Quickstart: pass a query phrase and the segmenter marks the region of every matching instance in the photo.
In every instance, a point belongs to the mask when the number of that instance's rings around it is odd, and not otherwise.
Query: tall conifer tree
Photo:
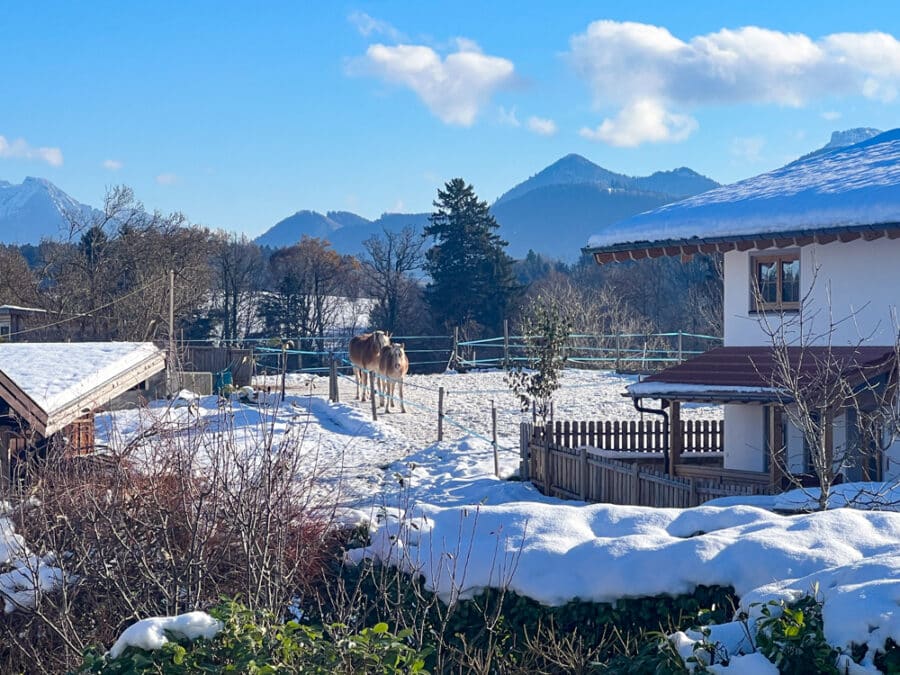
[[[425,269],[432,278],[426,289],[426,299],[437,322],[445,327],[476,322],[495,334],[500,331],[509,306],[518,291],[512,269],[512,259],[504,252],[507,244],[495,231],[500,227],[489,211],[488,204],[478,199],[473,187],[459,177],[448,182],[433,203],[435,208],[424,231],[425,236],[434,238],[435,244],[426,253]]]

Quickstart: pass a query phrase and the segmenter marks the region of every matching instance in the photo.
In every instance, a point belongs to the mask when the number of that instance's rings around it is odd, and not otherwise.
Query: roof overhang
[[[648,398],[684,402],[709,403],[777,403],[783,405],[792,403],[791,393],[777,385],[777,364],[773,347],[731,347],[712,349],[694,358],[650,376],[644,380],[627,387],[627,395],[635,399]],[[797,367],[797,383],[815,383],[815,387],[830,380],[832,371],[836,372],[834,380],[840,379],[853,387],[869,387],[879,377],[897,370],[897,354],[894,346],[808,346],[788,348],[787,356],[792,368]]]
[[[631,261],[640,259],[679,256],[686,261],[696,254],[724,253],[730,251],[763,250],[773,248],[786,248],[817,244],[826,244],[838,241],[846,243],[860,239],[870,241],[882,238],[895,239],[900,238],[900,223],[891,222],[882,224],[795,230],[769,233],[755,233],[712,237],[617,243],[604,246],[582,248],[582,252],[591,255],[598,264]]]

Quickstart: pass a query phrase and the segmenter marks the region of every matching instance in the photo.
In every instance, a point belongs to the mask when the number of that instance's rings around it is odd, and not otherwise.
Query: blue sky
[[[685,165],[725,183],[773,168],[827,142],[831,131],[858,126],[900,127],[900,3],[634,2],[277,3],[195,2],[4,3],[0,36],[0,179],[17,182],[27,175],[46,177],[81,201],[99,205],[107,185],[130,184],[148,208],[183,211],[192,221],[256,235],[297,210],[350,210],[372,218],[385,211],[428,211],[438,185],[462,175],[488,201],[562,156],[574,151],[612,170],[638,175]]]

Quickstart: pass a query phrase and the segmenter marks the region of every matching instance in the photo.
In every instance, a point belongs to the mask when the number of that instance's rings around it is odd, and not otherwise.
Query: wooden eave
[[[597,263],[601,265],[613,262],[621,262],[666,256],[680,256],[682,260],[688,260],[695,254],[723,253],[735,250],[741,251],[790,248],[804,246],[815,243],[826,244],[838,241],[845,243],[860,239],[870,242],[880,238],[900,239],[900,223],[885,223],[885,224],[802,230],[783,232],[716,237],[635,242],[596,247],[584,247],[581,252],[592,255]]]

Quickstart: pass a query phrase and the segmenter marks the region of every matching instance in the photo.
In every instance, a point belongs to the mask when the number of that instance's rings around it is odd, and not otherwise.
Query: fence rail
[[[642,423],[618,423],[619,429],[627,428],[627,434],[618,436],[597,433],[598,428],[606,429],[607,423],[576,423],[558,422],[553,426],[538,426],[523,422],[520,429],[521,473],[523,480],[529,480],[545,494],[586,501],[628,505],[683,508],[695,506],[716,497],[762,494],[771,493],[769,474],[728,470],[706,463],[698,465],[688,464],[679,466],[675,476],[666,475],[660,451],[636,449],[640,443],[629,449],[618,447],[597,447],[592,441],[615,444],[620,439],[641,439],[639,431],[632,434],[632,424],[636,426]],[[719,438],[717,449],[721,450],[722,422],[705,420],[701,424],[699,461],[718,460],[721,454],[706,444],[709,437]],[[697,441],[696,422],[688,432],[689,422],[684,422],[682,433]],[[619,451],[622,458],[601,454],[597,451]],[[654,438],[658,438],[654,422],[647,423]],[[718,428],[707,436],[704,425]],[[685,452],[690,452],[695,446],[685,444]]]
[[[251,359],[243,363],[253,363],[254,374],[274,374],[282,371],[327,374],[332,355],[347,356],[350,334],[335,334],[322,337],[312,336],[243,339],[239,341],[211,340],[207,341],[189,340],[183,346],[196,370],[223,370],[235,361],[235,354],[249,352]],[[629,372],[650,372],[684,360],[721,344],[721,338],[684,332],[644,334],[577,334],[570,336],[568,347],[569,364],[576,367],[594,367]],[[498,368],[514,365],[528,365],[529,361],[526,351],[527,336],[511,335],[473,340],[459,340],[458,331],[451,335],[401,335],[391,337],[394,342],[404,343],[412,373],[438,372],[450,367],[465,369]]]

